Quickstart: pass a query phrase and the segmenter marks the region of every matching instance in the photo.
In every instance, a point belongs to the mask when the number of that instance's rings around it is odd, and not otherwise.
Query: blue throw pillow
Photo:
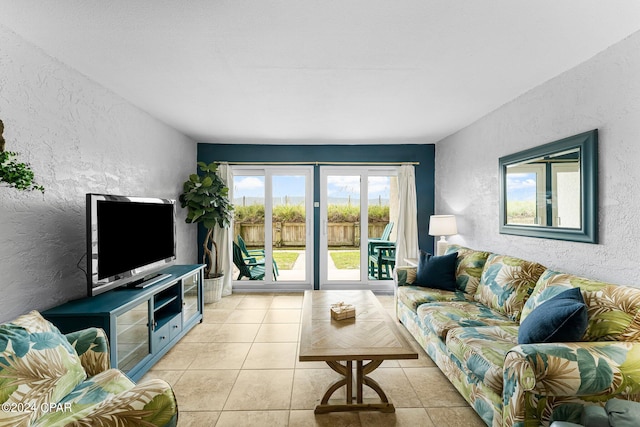
[[[534,309],[522,322],[519,327],[518,344],[558,342],[572,342],[579,341],[586,331],[588,319],[587,314],[587,308],[579,288],[573,288],[562,292]]]
[[[434,256],[421,250],[417,270],[416,280],[415,284],[419,286],[454,291],[456,288],[455,270],[457,257],[457,252],[441,256]]]

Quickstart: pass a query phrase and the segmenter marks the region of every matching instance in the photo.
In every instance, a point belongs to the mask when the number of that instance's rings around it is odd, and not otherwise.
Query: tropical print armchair
[[[177,420],[177,404],[171,387],[163,380],[152,380],[136,385],[119,370],[110,368],[108,341],[103,330],[94,328],[64,335],[35,310],[8,323],[0,325],[0,402],[2,406],[0,413],[0,426],[93,426],[138,425],[166,427],[176,426]]]

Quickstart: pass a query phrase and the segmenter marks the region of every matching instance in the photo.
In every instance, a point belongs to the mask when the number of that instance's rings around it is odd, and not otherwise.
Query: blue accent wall
[[[427,235],[429,216],[434,213],[434,192],[435,144],[343,145],[291,145],[219,144],[199,143],[197,151],[197,160],[209,163],[215,161],[240,162],[379,162],[420,162],[415,167],[419,238],[419,247],[432,253],[434,245],[433,237]],[[315,208],[314,234],[315,254],[319,252],[319,240],[320,227],[318,217],[320,208]],[[320,201],[320,168],[314,166],[314,201]],[[314,270],[315,274],[314,287],[318,288],[319,278],[319,260],[316,255]],[[201,247],[204,235],[199,235],[199,242]]]

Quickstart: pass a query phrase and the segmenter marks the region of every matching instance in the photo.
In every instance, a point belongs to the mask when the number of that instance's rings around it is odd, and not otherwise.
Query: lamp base
[[[436,246],[437,251],[436,252],[436,256],[440,256],[444,255],[446,250],[449,245],[448,241],[446,240],[445,236],[441,236],[439,241],[437,241]]]

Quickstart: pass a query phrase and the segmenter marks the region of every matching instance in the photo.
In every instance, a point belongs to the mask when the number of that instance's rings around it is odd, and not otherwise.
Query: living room
[[[129,12],[125,4],[110,7],[88,4],[60,7],[51,3],[3,1],[0,24],[0,110],[7,150],[19,152],[21,160],[29,163],[45,193],[1,189],[0,257],[5,296],[0,304],[3,323],[32,310],[44,310],[86,295],[86,278],[78,267],[85,253],[85,193],[108,193],[177,199],[186,178],[196,170],[196,161],[414,161],[417,154],[423,156],[416,168],[419,242],[422,249],[433,249],[433,238],[427,235],[430,214],[456,214],[459,233],[448,240],[468,247],[521,257],[555,269],[637,288],[634,249],[640,203],[637,199],[640,123],[640,85],[640,14],[634,1],[611,5],[571,2],[556,7],[549,1],[543,6],[461,4],[448,9],[438,2],[428,2],[430,7],[460,21],[449,21],[461,34],[456,58],[473,58],[460,63],[448,86],[473,74],[492,77],[488,83],[461,88],[468,94],[455,98],[441,93],[444,81],[406,87],[389,83],[428,69],[430,64],[399,56],[404,42],[420,46],[411,34],[431,13],[414,2],[406,2],[407,10],[378,1],[375,7],[356,1],[344,10],[332,4],[330,13],[314,3],[288,14],[245,15],[250,8],[265,12],[268,6],[226,4],[217,13],[243,30],[255,29],[250,38],[253,42],[270,34],[269,18],[281,24],[292,20],[291,33],[264,42],[262,56],[243,64],[246,33],[239,33],[230,45],[220,47],[231,61],[219,67],[234,79],[229,82],[215,80],[208,84],[229,98],[244,97],[225,105],[216,105],[216,93],[191,87],[191,98],[205,99],[216,113],[194,113],[190,106],[179,104],[161,72],[148,75],[148,79],[117,87],[119,79],[109,79],[110,63],[122,68],[118,77],[125,80],[130,60],[117,54],[127,44],[110,32],[100,36],[95,16],[127,17],[127,31],[141,35],[133,44],[153,41],[154,15],[141,19],[140,5]],[[499,157],[598,128],[599,142],[599,243],[593,244],[499,234]],[[325,48],[300,22],[319,28],[330,18],[336,20],[333,34],[358,35],[353,52],[369,49],[366,41],[388,22],[399,35],[363,60],[348,61],[347,54],[337,49],[342,39],[324,34],[331,43]],[[308,93],[302,78],[287,85],[290,103],[282,118],[274,117],[282,104],[272,104],[272,91],[261,97],[260,87],[286,78],[268,75],[279,66],[300,71],[312,67],[321,85]],[[195,226],[184,223],[185,211],[177,208],[177,263],[188,264],[198,261],[198,238]],[[299,104],[306,97],[319,97],[328,91],[345,92],[368,117],[365,121],[343,97],[318,110],[316,99]],[[146,66],[156,70],[175,61],[173,52],[190,51],[186,43],[166,46],[166,57],[155,57]],[[434,98],[444,116],[405,111],[421,105],[411,95]],[[340,105],[345,109],[308,120],[314,125],[305,130],[297,111],[325,112]],[[161,104],[175,104],[185,113],[173,119],[150,113]],[[80,47],[86,69],[80,70],[68,64],[64,55]],[[286,39],[299,39],[297,60],[286,60],[291,52],[277,44]],[[478,12],[486,20],[481,33],[463,33]],[[160,32],[171,32],[170,13],[158,17]],[[102,38],[116,37],[109,50],[91,47]],[[208,134],[199,124],[209,121],[218,127],[218,134]],[[243,113],[233,115],[246,97],[256,97]],[[250,68],[260,68],[263,76],[243,78]],[[382,71],[369,72],[379,66],[376,55],[388,58]],[[372,14],[372,21],[355,16],[361,8]],[[349,72],[322,73],[324,69],[339,70],[345,61]],[[512,96],[500,99],[491,95],[499,89]],[[445,117],[462,116],[455,124],[445,123]],[[147,93],[145,106],[132,102]],[[234,58],[244,65],[229,72]],[[347,75],[347,82],[335,83],[333,79]],[[524,51],[528,39],[539,40]],[[515,29],[526,24],[526,30],[516,35]],[[338,62],[328,65],[321,62],[328,58]],[[247,131],[237,132],[239,120]],[[441,126],[431,133],[429,123]],[[197,56],[189,66],[198,67]],[[521,73],[531,79],[513,78]],[[278,59],[265,61],[270,53]],[[357,18],[368,24],[356,25]]]

